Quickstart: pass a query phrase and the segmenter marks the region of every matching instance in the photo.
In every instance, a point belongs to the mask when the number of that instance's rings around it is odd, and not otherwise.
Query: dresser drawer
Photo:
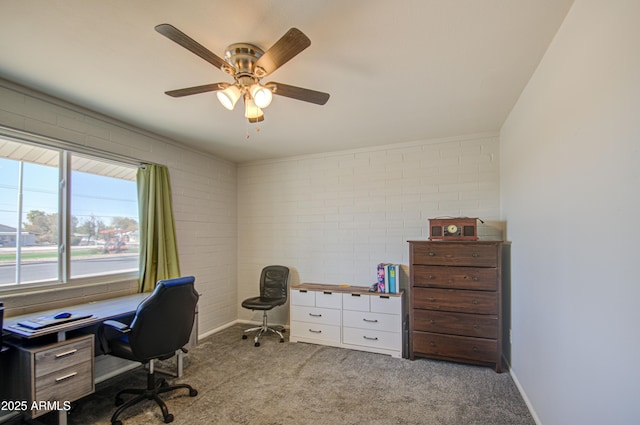
[[[421,287],[433,287],[459,289],[485,290],[492,291],[497,290],[497,268],[463,267],[431,266],[417,265],[413,267],[414,278],[413,285]]]
[[[317,340],[323,342],[327,342],[335,344],[339,344],[341,339],[341,329],[339,325],[330,325],[314,323],[291,321],[291,327],[290,331],[293,339],[301,338]]]
[[[74,365],[91,360],[93,356],[93,337],[83,337],[83,338],[63,342],[52,347],[35,353],[35,374],[36,378],[68,367]]]
[[[497,293],[493,292],[443,289],[415,287],[413,290],[413,307],[416,309],[425,309],[467,313],[486,314],[497,314],[498,310]]]
[[[315,306],[320,307],[338,309],[342,309],[342,294],[338,292],[324,291],[315,292]]]
[[[94,392],[93,369],[92,358],[90,360],[35,378],[35,396],[34,401],[60,401],[60,402],[76,400]],[[49,411],[41,408],[31,412],[32,417],[37,417]]]
[[[480,362],[488,362],[495,363],[497,355],[497,341],[493,340],[452,335],[444,335],[425,332],[414,331],[412,334],[412,341],[413,351],[420,354],[465,360],[472,360]]]
[[[433,242],[421,244],[423,243],[412,244],[414,265],[438,265],[461,266],[490,267],[497,267],[498,251],[498,246],[494,244],[472,243],[459,244],[455,243],[439,242]]]
[[[445,312],[430,310],[414,310],[414,329],[417,331],[425,331],[429,332],[495,339],[498,337],[498,323],[497,316]]]
[[[402,310],[402,298],[397,296],[379,295],[371,295],[371,312],[375,312],[389,314],[395,314],[400,315]]]
[[[402,328],[400,315],[395,315],[367,312],[351,311],[345,310],[343,313],[343,326],[364,329],[378,330],[392,332],[400,332]]]
[[[354,294],[344,293],[346,294],[342,294],[342,301],[343,309],[345,310],[366,311],[370,311],[370,295]]]
[[[343,330],[343,342],[346,344],[363,346],[368,347],[373,347],[390,350],[401,350],[401,332],[388,332],[345,327]]]
[[[340,325],[340,318],[341,320],[340,310],[332,309],[325,309],[313,307],[301,306],[295,306],[291,308],[291,320],[294,321],[323,324],[334,325]]]
[[[291,298],[290,303],[291,305],[308,306],[315,306],[315,292],[304,290],[291,290]]]

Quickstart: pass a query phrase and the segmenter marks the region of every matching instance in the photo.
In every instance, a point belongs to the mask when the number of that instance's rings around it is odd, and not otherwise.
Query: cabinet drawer
[[[90,336],[57,344],[51,348],[46,349],[35,353],[35,374],[36,378],[92,359],[93,355],[93,338]]]
[[[398,296],[376,295],[371,295],[371,311],[374,312],[390,314],[401,314],[402,298]]]
[[[399,314],[395,315],[367,312],[351,311],[345,310],[343,313],[343,326],[364,329],[378,330],[392,332],[401,332],[402,327],[401,322],[401,317]]]
[[[315,306],[318,307],[338,309],[342,309],[342,294],[337,292],[325,291],[319,291],[315,293]]]
[[[90,360],[38,377],[35,381],[35,396],[34,401],[73,401],[90,394],[94,391],[93,370],[92,358]],[[48,411],[43,409],[32,411],[32,417],[40,416]]]
[[[433,242],[431,243],[416,243],[412,244],[413,252],[413,264],[432,265],[468,266],[483,267],[497,267],[498,244],[469,243],[461,243]]]
[[[315,307],[299,306],[294,306],[291,310],[291,320],[294,321],[323,324],[334,325],[339,325],[341,317],[340,314],[340,310],[332,309],[323,309]]]
[[[368,311],[370,311],[370,295],[352,294],[346,293],[342,295],[343,310]]]
[[[373,330],[369,330],[345,327],[343,330],[343,343],[348,344],[392,350],[401,350],[401,332],[386,332]]]
[[[497,316],[492,316],[461,313],[456,313],[416,309],[414,312],[414,329],[418,331],[424,331],[465,336],[496,339],[498,331],[498,325]]]
[[[431,266],[417,265],[413,267],[413,285],[421,287],[434,287],[460,289],[482,290],[495,291],[497,288],[497,268],[463,267]]]
[[[483,362],[496,362],[497,352],[497,341],[493,340],[469,337],[450,335],[445,335],[413,331],[412,338],[413,351],[425,355],[429,355],[467,360],[473,360]]]
[[[291,334],[294,339],[298,338],[313,339],[332,343],[339,344],[341,339],[340,325],[330,325],[322,324],[291,321]]]
[[[291,305],[310,306],[315,306],[315,292],[311,291],[303,290],[291,290],[291,302],[290,300]]]
[[[413,307],[419,309],[426,309],[457,312],[483,314],[497,314],[497,292],[491,292],[427,288],[416,288],[413,288]]]

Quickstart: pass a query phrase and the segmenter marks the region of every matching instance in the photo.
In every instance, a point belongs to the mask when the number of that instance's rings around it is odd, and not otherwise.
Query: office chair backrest
[[[260,297],[268,299],[283,299],[282,303],[286,302],[288,293],[287,287],[289,275],[289,270],[287,267],[274,265],[265,267],[262,271],[260,281]]]
[[[195,317],[196,306],[199,296],[194,287],[195,278],[191,276],[159,281],[151,295],[138,305],[135,317],[130,326],[131,331],[128,335],[129,344],[133,353],[136,357],[145,361],[158,358],[167,358],[173,355],[175,351],[185,346],[189,341]]]

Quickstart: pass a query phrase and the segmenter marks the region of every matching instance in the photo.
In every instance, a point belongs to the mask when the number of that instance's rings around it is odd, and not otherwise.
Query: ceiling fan
[[[257,46],[247,43],[235,43],[227,47],[224,60],[173,26],[165,23],[155,26],[156,31],[195,54],[234,78],[234,83],[221,82],[174,90],[165,92],[168,96],[179,97],[215,91],[222,105],[232,111],[238,99],[243,98],[245,106],[245,116],[251,123],[265,120],[263,110],[270,104],[274,94],[320,105],[324,105],[329,99],[330,94],[276,82],[261,83],[261,79],[269,75],[309,46],[311,42],[307,36],[296,28],[292,28],[265,52]]]

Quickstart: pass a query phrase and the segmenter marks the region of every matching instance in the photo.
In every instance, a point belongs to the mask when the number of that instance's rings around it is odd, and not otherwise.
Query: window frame
[[[71,276],[71,231],[70,226],[72,218],[70,185],[72,170],[71,160],[74,154],[80,155],[100,161],[111,162],[117,165],[125,165],[142,168],[148,163],[124,156],[97,149],[76,145],[72,143],[7,127],[0,125],[0,138],[13,142],[47,149],[58,150],[59,158],[58,172],[60,188],[60,193],[58,197],[58,222],[59,236],[57,262],[58,279],[54,280],[0,285],[0,295],[6,296],[43,290],[69,289],[80,287],[139,280],[140,274],[140,264],[137,271],[132,271],[73,278]]]

